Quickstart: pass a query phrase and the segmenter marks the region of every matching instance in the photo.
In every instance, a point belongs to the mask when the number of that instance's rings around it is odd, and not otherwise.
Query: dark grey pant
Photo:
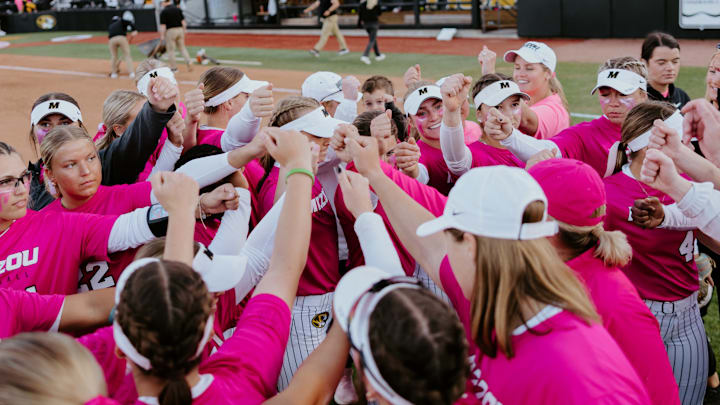
[[[379,26],[380,25],[376,22],[372,23],[363,23],[366,30],[369,38],[368,43],[364,52],[362,56],[368,56],[372,48],[378,57],[380,53],[377,42],[377,34]]]

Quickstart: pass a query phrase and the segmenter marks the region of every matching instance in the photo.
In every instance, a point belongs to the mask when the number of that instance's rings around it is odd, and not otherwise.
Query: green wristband
[[[310,170],[302,168],[296,168],[289,170],[287,174],[286,175],[285,180],[286,184],[288,179],[291,175],[296,174],[303,174],[309,177],[312,181],[314,184],[315,177],[314,179],[314,174]]]

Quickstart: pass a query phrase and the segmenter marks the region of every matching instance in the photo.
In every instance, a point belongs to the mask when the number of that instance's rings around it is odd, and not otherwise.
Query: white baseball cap
[[[424,101],[428,99],[433,98],[442,100],[442,95],[440,87],[436,85],[431,84],[417,88],[405,97],[404,106],[405,113],[411,115],[415,115]]]
[[[607,69],[598,73],[597,80],[597,84],[590,93],[593,94],[601,87],[610,87],[625,95],[633,94],[637,89],[641,89],[647,91],[647,80],[637,73],[623,69]]]
[[[267,81],[259,81],[250,79],[246,73],[243,77],[231,86],[215,96],[209,99],[205,103],[205,107],[215,107],[235,97],[241,93],[251,94],[258,89],[269,84]]]
[[[31,125],[35,125],[41,121],[45,117],[52,114],[60,114],[75,122],[82,121],[82,116],[78,107],[74,104],[68,101],[62,100],[48,100],[41,103],[34,107],[31,113]]]
[[[322,107],[320,107],[280,127],[281,129],[302,131],[321,138],[330,138],[333,136],[335,128],[340,124],[346,123],[345,122],[334,118]]]
[[[516,83],[510,80],[501,80],[495,82],[484,88],[474,97],[475,108],[479,109],[482,103],[489,106],[494,107],[498,105],[508,98],[514,95],[518,95],[527,100],[531,99],[529,95],[521,91]]]
[[[194,258],[192,267],[202,278],[210,292],[222,292],[234,288],[240,281],[247,270],[247,256],[243,255],[220,255],[214,254],[208,249],[204,245],[200,244],[200,249]]]
[[[306,78],[301,87],[301,92],[302,96],[312,98],[319,102],[332,101],[342,102],[344,99],[342,88],[342,77],[336,73],[324,71],[314,73]],[[359,102],[362,98],[362,94],[358,92],[358,97],[356,101]]]
[[[504,55],[504,59],[506,62],[513,63],[518,55],[530,63],[540,63],[544,65],[553,72],[555,72],[557,62],[557,58],[554,51],[544,43],[540,42],[530,41],[524,44],[520,49],[508,51]]]
[[[547,220],[547,199],[541,187],[525,170],[515,167],[497,166],[475,168],[461,176],[449,194],[443,215],[419,226],[417,230],[417,236],[425,236],[448,229],[453,228],[476,235],[485,237],[512,240],[527,240],[548,237],[558,232],[557,222]],[[545,205],[542,222],[522,224],[523,215],[527,206],[534,201],[542,201]]]
[[[162,77],[166,78],[173,84],[177,85],[177,81],[172,71],[169,67],[159,67],[161,68],[154,69],[148,72],[139,79],[136,86],[139,93],[146,97],[148,96],[147,92],[148,86],[150,82],[153,78]]]

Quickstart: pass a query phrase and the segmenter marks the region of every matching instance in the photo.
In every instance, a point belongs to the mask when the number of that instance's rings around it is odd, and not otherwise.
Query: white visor
[[[247,261],[247,256],[243,255],[220,255],[214,254],[200,243],[201,247],[193,261],[193,269],[200,274],[209,291],[213,293],[226,291],[235,287],[243,277],[246,271]]]
[[[500,104],[506,99],[514,95],[518,95],[527,100],[531,99],[529,95],[521,91],[518,86],[514,81],[506,80],[501,80],[495,82],[481,90],[475,97],[473,101],[476,109],[480,108],[481,104],[485,104],[491,107],[494,107]]]
[[[625,95],[629,95],[639,89],[647,91],[647,81],[641,76],[634,72],[623,69],[608,69],[600,72],[597,77],[597,84],[590,93],[593,94],[601,87],[610,87]]]
[[[346,122],[331,117],[327,111],[322,106],[303,116],[280,127],[281,129],[303,131],[315,136],[322,138],[331,138],[337,126]]]
[[[242,78],[230,87],[224,90],[224,91],[205,102],[205,107],[215,107],[235,97],[241,93],[245,93],[250,94],[256,90],[264,86],[267,86],[269,83],[265,81],[261,81],[251,80],[246,73]]]
[[[148,96],[147,90],[151,79],[158,77],[162,77],[166,78],[172,82],[173,84],[177,85],[177,82],[172,71],[169,67],[162,67],[157,69],[152,70],[144,75],[137,83],[137,89],[139,93],[146,97]]]
[[[422,103],[426,100],[432,98],[442,100],[442,95],[440,87],[433,85],[426,85],[415,90],[406,97],[404,104],[405,113],[411,115],[416,115]]]
[[[636,152],[648,146],[650,137],[652,133],[652,127],[641,135],[635,138],[629,142],[627,148],[632,152]],[[663,121],[665,124],[674,130],[679,134],[683,134],[683,123],[684,119],[681,113],[676,110],[672,115]]]
[[[49,100],[37,105],[31,112],[31,125],[35,125],[48,115],[55,114],[59,114],[63,115],[74,122],[82,121],[81,113],[78,107],[74,104],[70,102],[62,100]]]

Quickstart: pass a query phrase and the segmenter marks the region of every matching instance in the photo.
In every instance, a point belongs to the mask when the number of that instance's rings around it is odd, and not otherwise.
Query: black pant
[[[365,50],[362,56],[369,56],[370,50],[373,49],[377,57],[381,54],[378,48],[377,39],[377,34],[379,26],[378,22],[372,22],[370,23],[364,23],[364,26],[368,34],[369,40]]]

